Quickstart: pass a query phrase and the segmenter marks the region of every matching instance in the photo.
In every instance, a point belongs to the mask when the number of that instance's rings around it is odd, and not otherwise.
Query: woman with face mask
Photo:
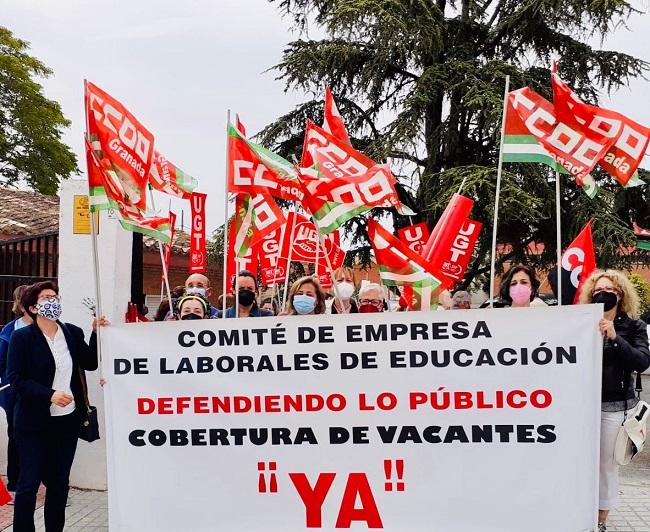
[[[210,305],[207,299],[199,295],[184,295],[177,302],[175,315],[177,320],[186,320],[209,319]]]
[[[604,314],[599,323],[599,332],[603,337],[602,374],[599,499],[599,531],[606,531],[606,521],[610,510],[616,507],[619,493],[618,476],[618,467],[614,458],[615,441],[619,430],[628,413],[638,402],[635,392],[635,381],[634,372],[644,372],[650,365],[650,354],[648,341],[647,326],[643,321],[637,319],[640,311],[639,298],[633,285],[622,272],[613,270],[594,272],[584,283],[581,289],[579,302],[583,304],[598,303],[603,305]]]
[[[356,288],[354,282],[352,268],[346,267],[338,268],[334,273],[336,288],[333,292],[334,296],[330,311],[332,314],[355,313],[359,312],[357,303],[353,298],[354,293]]]
[[[233,284],[233,291],[237,290],[237,301],[235,305],[226,309],[225,318],[246,317],[259,317],[272,316],[273,313],[259,307],[257,303],[257,279],[249,270],[241,270]],[[217,317],[221,317],[223,313],[219,309]],[[238,311],[234,310],[237,305]]]
[[[21,305],[33,320],[33,324],[14,331],[10,339],[8,354],[8,379],[16,394],[14,417],[14,432],[19,451],[20,470],[14,505],[14,531],[19,532],[34,531],[34,515],[37,491],[42,481],[46,487],[45,510],[45,529],[49,532],[63,531],[69,486],[69,476],[76,450],[85,402],[81,377],[84,370],[96,370],[98,365],[95,326],[109,323],[103,318],[93,321],[93,332],[87,345],[83,330],[75,325],[58,321],[62,308],[57,285],[49,281],[34,284],[27,288],[21,297]]]
[[[519,264],[510,268],[506,274],[501,278],[500,297],[503,303],[512,307],[530,307],[532,302],[536,297],[540,284],[533,269],[523,264]]]
[[[288,306],[286,314],[291,315],[303,315],[324,314],[326,310],[325,295],[318,280],[313,277],[308,276],[298,279],[292,286],[288,295]]]

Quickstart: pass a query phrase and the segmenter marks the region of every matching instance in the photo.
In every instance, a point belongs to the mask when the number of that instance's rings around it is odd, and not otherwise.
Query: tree
[[[53,72],[36,58],[28,55],[29,43],[17,38],[7,29],[0,26],[0,184],[10,185],[24,179],[32,188],[46,194],[56,194],[60,180],[77,171],[77,160],[70,148],[61,141],[62,130],[71,124],[65,118],[58,103],[44,97],[41,85],[33,79],[37,77],[46,78]]]
[[[287,157],[300,155],[305,119],[321,122],[323,86],[331,85],[356,147],[379,161],[390,161],[400,181],[403,200],[420,214],[413,222],[425,220],[433,226],[454,191],[465,180],[463,193],[478,200],[471,216],[485,225],[463,287],[489,273],[489,255],[505,75],[511,75],[511,89],[528,86],[550,99],[550,60],[559,57],[559,72],[584,100],[597,104],[600,86],[611,91],[649,70],[649,63],[619,52],[593,49],[583,41],[591,35],[607,36],[635,11],[628,1],[464,0],[268,0],[278,5],[284,15],[290,17],[300,37],[286,46],[281,62],[275,68],[287,89],[302,89],[314,97],[261,131],[259,140]],[[568,178],[562,179],[562,245],[567,245],[590,217],[594,219],[594,236],[599,253],[599,266],[627,268],[635,264],[650,264],[650,252],[620,252],[635,247],[631,224],[634,219],[647,225],[650,220],[650,185],[625,190],[604,174],[596,175],[603,192],[592,201]],[[508,260],[527,262],[545,270],[555,262],[555,221],[554,176],[542,165],[505,165],[498,232],[503,251],[498,258],[498,269]],[[344,227],[358,249],[349,256],[369,260],[364,219],[355,219]],[[309,25],[316,25],[326,37],[318,40],[309,38]],[[412,221],[391,212],[396,228]],[[531,253],[529,245],[534,242],[545,245],[541,254]],[[387,211],[375,209],[370,215],[385,216]]]

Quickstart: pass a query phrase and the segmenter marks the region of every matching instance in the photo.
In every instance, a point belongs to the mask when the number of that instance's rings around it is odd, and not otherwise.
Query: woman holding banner
[[[633,373],[645,371],[650,365],[650,353],[648,345],[647,325],[639,319],[639,299],[634,287],[623,273],[615,270],[595,271],[585,282],[580,294],[580,303],[603,303],[605,312],[599,323],[599,329],[604,338],[603,351],[600,458],[599,497],[599,531],[606,531],[606,521],[610,510],[616,507],[619,493],[618,474],[618,466],[614,457],[614,448],[618,432],[628,413],[637,403]]]
[[[317,279],[310,276],[305,276],[294,282],[289,292],[286,315],[305,315],[324,314],[326,310],[325,295]]]
[[[33,284],[22,294],[21,305],[33,320],[33,324],[15,331],[10,338],[8,357],[8,378],[16,393],[14,421],[15,436],[19,451],[20,470],[14,508],[14,532],[33,532],[36,495],[41,482],[46,485],[45,512],[45,527],[48,532],[58,532],[64,530],[65,510],[69,488],[69,474],[75,455],[85,401],[82,380],[82,371],[98,369],[97,343],[94,331],[98,321],[94,321],[89,345],[85,343],[83,330],[74,325],[61,323],[58,319],[61,313],[61,302],[56,284],[49,281]],[[103,325],[107,323],[103,317],[98,324]]]

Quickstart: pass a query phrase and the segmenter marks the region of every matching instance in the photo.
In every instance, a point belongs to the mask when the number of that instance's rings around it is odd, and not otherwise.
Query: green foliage
[[[526,0],[304,0],[269,0],[293,21],[299,37],[286,45],[282,59],[275,69],[287,89],[303,89],[314,97],[278,119],[259,134],[259,140],[288,158],[300,157],[305,119],[321,122],[323,85],[330,84],[356,147],[376,160],[390,162],[401,183],[399,194],[419,215],[413,220],[376,208],[370,215],[392,215],[396,227],[426,220],[431,227],[437,220],[452,193],[465,181],[463,193],[478,201],[471,216],[485,225],[464,285],[488,273],[494,197],[505,77],[510,74],[512,90],[526,85],[551,99],[549,63],[558,56],[560,73],[587,102],[598,103],[599,89],[614,90],[648,71],[650,63],[619,52],[595,49],[584,42],[593,35],[603,37],[622,24],[636,10],[626,0]],[[650,263],[650,252],[633,251],[632,220],[650,226],[650,185],[625,190],[607,176],[595,171],[602,192],[596,200],[590,200],[568,176],[562,179],[562,245],[567,246],[588,219],[593,218],[599,266],[624,268]],[[498,269],[507,260],[526,261],[546,270],[555,262],[555,176],[541,165],[507,165],[504,169],[498,238],[503,250],[497,261]],[[344,229],[359,248],[349,257],[365,262],[370,259],[364,218],[347,223]],[[315,24],[326,37],[316,40],[309,37],[309,27]],[[544,244],[542,254],[531,254],[529,243]],[[647,172],[641,176],[648,183]]]
[[[638,293],[641,306],[641,317],[646,323],[650,323],[650,282],[646,281],[644,278],[637,274],[630,274],[629,278]]]
[[[76,155],[61,140],[62,130],[71,124],[65,118],[58,103],[47,99],[43,94],[42,87],[34,78],[47,78],[53,72],[37,59],[28,54],[29,44],[13,36],[9,30],[0,25],[0,184],[9,185],[23,179],[33,188],[45,194],[55,194],[61,179],[66,178],[77,171]]]

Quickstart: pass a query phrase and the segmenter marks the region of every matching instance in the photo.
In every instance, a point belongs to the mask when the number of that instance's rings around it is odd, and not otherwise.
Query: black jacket
[[[603,348],[602,402],[626,401],[635,397],[634,387],[635,383],[633,372],[644,372],[650,365],[650,355],[646,322],[639,320],[633,320],[624,314],[620,314],[613,320],[617,335],[613,341],[605,337]]]
[[[51,398],[55,390],[51,388],[55,374],[55,362],[46,339],[38,326],[34,324],[15,331],[10,337],[7,366],[8,379],[16,394],[14,414],[14,426],[16,430],[37,431],[43,429],[50,416]],[[83,330],[72,324],[59,324],[63,331],[73,363],[71,382],[71,389],[76,405],[75,411],[81,423],[81,411],[85,402],[79,369],[94,370],[98,367],[96,334],[90,336],[90,346],[85,342]]]

